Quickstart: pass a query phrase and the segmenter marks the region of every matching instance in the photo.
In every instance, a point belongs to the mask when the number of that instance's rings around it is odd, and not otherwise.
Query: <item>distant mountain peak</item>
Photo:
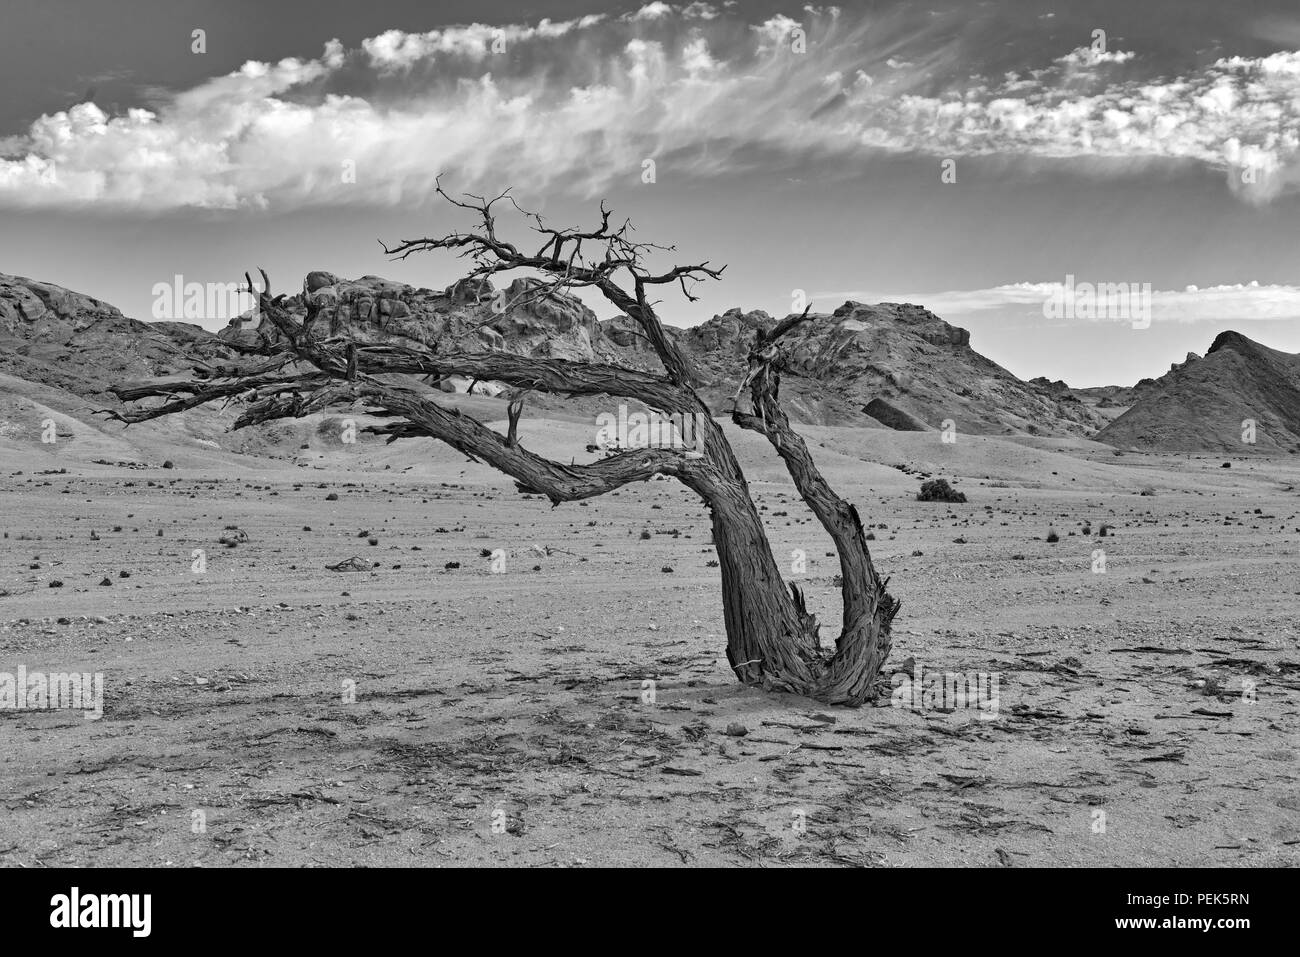
[[[1224,349],[1233,349],[1244,354],[1249,355],[1261,348],[1260,344],[1238,332],[1230,330],[1225,330],[1216,337],[1207,352],[1207,356]]]
[[[1133,447],[1163,451],[1238,453],[1300,451],[1300,357],[1267,347],[1231,329],[1217,335],[1203,359],[1190,353],[1186,362],[1172,364],[1168,373],[1142,387],[1132,407],[1098,434],[1097,439],[1119,447]]]

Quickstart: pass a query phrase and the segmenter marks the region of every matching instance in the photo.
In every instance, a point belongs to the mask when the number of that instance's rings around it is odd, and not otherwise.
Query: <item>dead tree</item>
[[[698,382],[686,357],[658,318],[648,295],[653,288],[676,284],[691,302],[693,283],[722,275],[706,262],[652,273],[645,263],[651,254],[673,249],[634,241],[630,222],[616,227],[602,202],[599,225],[587,231],[550,228],[540,217],[526,213],[509,196],[452,198],[438,185],[439,196],[474,215],[474,227],[438,238],[409,240],[385,251],[396,259],[431,250],[455,251],[473,263],[465,279],[482,283],[500,274],[523,271],[542,280],[503,308],[552,293],[584,288],[599,294],[634,322],[657,356],[663,371],[652,373],[609,364],[481,351],[452,351],[325,338],[314,333],[315,308],[306,293],[307,317],[299,321],[284,306],[284,296],[271,296],[266,275],[259,299],[264,331],[258,346],[241,345],[242,357],[200,370],[194,381],[148,384],[114,389],[127,410],[106,413],[131,424],[217,401],[243,401],[235,428],[305,415],[349,403],[395,422],[373,429],[394,439],[428,435],[513,477],[521,492],[545,495],[553,504],[589,498],[660,474],[677,479],[698,495],[710,509],[714,543],[720,568],[728,658],[737,678],[746,685],[801,694],[831,704],[859,705],[874,696],[877,677],[890,649],[890,625],[899,607],[873,566],[858,511],[830,488],[779,403],[783,337],[810,317],[792,314],[766,333],[760,330],[749,354],[749,371],[730,411],[734,424],[765,436],[785,464],[798,492],[833,539],[840,560],[843,624],[834,648],[822,647],[817,619],[807,609],[801,588],[782,579],[745,477],[723,430],[694,388]],[[663,414],[697,416],[702,429],[694,451],[668,448],[629,449],[589,464],[562,464],[526,450],[518,434],[524,393],[531,390],[570,396],[608,396],[633,400]],[[416,390],[378,377],[390,373],[502,382],[515,388],[506,436]],[[494,207],[504,202],[527,219],[541,244],[530,253],[499,235]],[[140,404],[160,396],[162,404]]]

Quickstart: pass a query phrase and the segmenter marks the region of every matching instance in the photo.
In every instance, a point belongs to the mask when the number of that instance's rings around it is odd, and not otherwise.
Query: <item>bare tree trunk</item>
[[[765,433],[781,453],[798,490],[830,533],[840,556],[845,626],[834,650],[821,648],[818,619],[807,611],[801,589],[785,583],[744,475],[720,428],[709,419],[705,445],[712,468],[693,470],[677,476],[709,505],[720,571],[728,659],[739,681],[750,686],[805,695],[830,704],[860,705],[872,697],[876,680],[890,649],[889,627],[897,606],[874,571],[856,510],[833,493],[814,464],[801,438],[791,430],[778,406],[779,424],[736,412],[733,417],[739,425]]]
[[[774,559],[761,519],[746,490],[737,485],[712,489],[706,499],[711,507],[714,542],[719,561],[728,659],[739,681],[749,685],[808,696],[829,704],[861,705],[873,696],[878,675],[890,649],[889,628],[898,605],[888,594],[865,558],[865,537],[853,511],[847,531],[862,539],[863,551],[840,552],[846,613],[844,627],[834,650],[820,647],[818,619],[806,610],[803,593],[795,584],[787,588]]]
[[[720,570],[728,659],[739,680],[750,685],[794,691],[806,686],[812,675],[806,662],[815,656],[817,643],[815,622],[802,620],[775,562],[760,517],[746,491],[735,486],[717,488],[709,500],[712,516],[712,529]]]
[[[805,315],[788,317],[768,334],[760,333],[750,356],[751,370],[748,378],[754,414],[733,410],[733,422],[765,436],[783,460],[797,490],[833,540],[840,560],[843,627],[833,652],[819,649],[816,618],[807,612],[802,592],[792,584],[789,596],[798,625],[797,635],[784,643],[799,652],[801,660],[792,662],[788,655],[770,658],[771,668],[765,679],[767,685],[786,688],[832,704],[859,705],[873,697],[876,682],[891,647],[890,628],[900,604],[887,593],[886,584],[875,571],[857,509],[835,493],[819,471],[801,436],[793,430],[778,398],[782,357],[778,345],[779,339],[805,319]],[[798,639],[802,636],[810,640],[812,654],[806,658],[808,645]],[[745,644],[764,644],[760,639]]]

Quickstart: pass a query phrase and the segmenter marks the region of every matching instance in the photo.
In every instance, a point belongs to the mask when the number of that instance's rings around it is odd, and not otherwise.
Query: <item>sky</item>
[[[139,319],[161,318],[160,283],[228,283],[260,265],[277,289],[296,291],[308,270],[380,276],[438,289],[457,279],[464,264],[443,253],[391,262],[381,246],[469,225],[433,194],[435,176],[452,192],[512,193],[521,206],[565,226],[592,224],[601,199],[635,224],[638,239],[677,246],[650,262],[727,264],[722,280],[696,286],[696,303],[665,286],[659,312],[672,324],[690,326],[735,306],[784,316],[807,300],[826,313],[848,300],[916,302],[971,332],[972,346],[1018,375],[1063,379],[1073,386],[1124,384],[1160,374],[1231,327],[1271,347],[1300,353],[1300,9],[1288,2],[941,0],[806,5],[759,2],[636,3],[356,0],[2,0],[0,45],[0,271],[55,283],[106,300]],[[528,223],[503,217],[501,229],[526,237]],[[219,312],[194,319],[215,330],[230,317]],[[588,297],[602,319],[612,309]]]

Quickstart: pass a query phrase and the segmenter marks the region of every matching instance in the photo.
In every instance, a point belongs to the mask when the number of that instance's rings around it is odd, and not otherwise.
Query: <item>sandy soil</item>
[[[1090,443],[972,439],[941,447],[937,435],[804,428],[830,478],[875,526],[874,554],[902,603],[890,665],[998,675],[999,711],[832,707],[737,686],[726,665],[717,576],[704,509],[674,482],[653,482],[578,506],[520,498],[502,477],[425,445],[311,453],[301,466],[118,468],[39,449],[0,464],[0,669],[103,672],[106,708],[97,722],[70,711],[0,711],[0,865],[66,865],[1038,865],[1288,865],[1300,860],[1297,734],[1300,729],[1300,467],[1292,460],[1120,456]],[[804,585],[829,641],[838,629],[830,545],[768,452],[742,435],[736,441],[763,505],[778,558],[805,551]],[[545,451],[583,446],[572,423],[528,422],[524,442]],[[915,502],[924,472],[960,478],[967,505]],[[324,566],[355,555],[377,567],[338,573]],[[248,534],[234,549],[217,543],[230,525]],[[206,549],[207,572],[192,572],[193,548]],[[482,551],[507,551],[503,574]],[[1096,548],[1105,549],[1106,572],[1093,572]]]

